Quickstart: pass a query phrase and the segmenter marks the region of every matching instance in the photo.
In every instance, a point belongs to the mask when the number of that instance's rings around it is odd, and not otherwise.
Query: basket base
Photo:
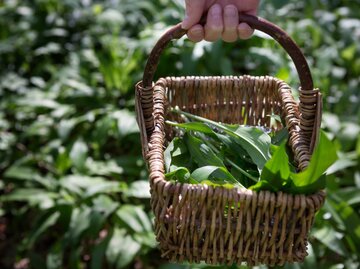
[[[174,262],[182,262],[187,261],[193,263],[205,262],[212,265],[223,264],[231,265],[245,262],[249,265],[266,264],[271,266],[303,261],[307,255],[308,234],[313,222],[316,211],[321,208],[326,195],[322,192],[307,196],[303,195],[292,195],[279,192],[274,194],[267,191],[254,192],[248,190],[228,189],[203,185],[177,184],[159,182],[153,186],[151,203],[155,216],[155,233],[163,257]]]
[[[285,251],[278,253],[265,252],[260,254],[258,249],[257,251],[251,250],[247,250],[247,245],[245,244],[242,249],[233,248],[232,250],[227,249],[222,252],[200,247],[190,247],[191,242],[185,240],[181,245],[172,245],[157,236],[162,257],[172,262],[179,263],[185,262],[196,263],[204,262],[210,265],[227,265],[229,266],[235,264],[240,265],[245,263],[249,266],[253,266],[261,264],[266,264],[272,266],[278,265],[281,266],[286,263],[303,262],[306,256],[308,255],[306,245],[302,250],[298,250],[294,253],[289,253]],[[244,242],[239,243],[244,245]],[[243,242],[243,239],[239,240]]]

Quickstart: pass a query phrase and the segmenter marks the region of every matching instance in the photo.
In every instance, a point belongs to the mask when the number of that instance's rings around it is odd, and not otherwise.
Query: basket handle
[[[244,22],[251,26],[253,28],[261,31],[273,37],[286,51],[293,61],[297,70],[299,76],[301,87],[303,91],[313,91],[313,82],[309,67],[305,58],[299,47],[297,45],[286,32],[276,25],[262,18],[246,14],[239,14],[239,21]],[[181,28],[181,22],[168,30],[158,41],[152,50],[146,64],[143,75],[142,86],[145,88],[151,88],[154,76],[161,54],[170,41],[174,39],[178,39],[185,35],[187,30]]]

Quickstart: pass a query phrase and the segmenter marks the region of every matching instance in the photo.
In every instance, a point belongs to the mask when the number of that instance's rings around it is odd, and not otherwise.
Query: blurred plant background
[[[162,260],[157,249],[152,229],[147,174],[141,155],[141,147],[134,112],[134,84],[140,80],[148,53],[160,35],[168,27],[180,21],[184,13],[183,1],[172,0],[135,1],[131,0],[2,0],[0,4],[0,256],[0,269],[113,268],[157,268],[164,269],[211,268],[205,265],[174,265]],[[336,142],[340,158],[327,178],[328,199],[323,209],[318,215],[310,237],[309,254],[304,264],[285,265],[285,268],[360,268],[360,262],[360,17],[360,0],[273,0],[262,1],[259,14],[283,27],[296,41],[305,53],[311,67],[316,86],[320,88],[324,96],[324,112],[322,126]],[[196,45],[184,39],[174,42],[162,57],[157,75],[217,75],[244,74],[277,76],[296,88],[299,84],[296,72],[288,57],[270,38],[259,32],[252,39],[231,44],[202,42]]]

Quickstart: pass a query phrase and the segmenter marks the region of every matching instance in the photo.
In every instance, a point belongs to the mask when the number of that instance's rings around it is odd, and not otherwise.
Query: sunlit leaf
[[[88,152],[88,148],[85,142],[81,139],[79,140],[78,140],[74,143],[69,155],[71,159],[72,162],[79,171],[83,171],[85,166],[85,163],[87,158]]]
[[[138,206],[130,205],[124,205],[118,210],[117,210],[116,214],[123,224],[131,230],[135,232],[139,232],[150,231],[152,230],[152,226],[150,221],[148,217],[142,208]]]
[[[129,185],[127,189],[125,190],[124,194],[129,197],[143,198],[147,198],[147,199],[151,197],[150,192],[150,185],[148,180],[137,180]]]
[[[140,250],[141,249],[141,245],[133,239],[130,235],[126,234],[126,230],[117,228],[115,228],[107,248],[106,252],[106,256],[107,260],[117,268],[123,268],[130,263]]]

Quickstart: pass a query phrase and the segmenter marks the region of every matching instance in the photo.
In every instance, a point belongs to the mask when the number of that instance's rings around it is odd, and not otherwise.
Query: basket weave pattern
[[[281,265],[287,262],[302,262],[306,255],[307,235],[313,223],[316,211],[321,208],[326,195],[322,192],[311,195],[294,195],[264,191],[256,192],[238,189],[228,189],[203,185],[172,183],[165,180],[164,158],[163,154],[169,132],[164,123],[165,119],[173,119],[174,115],[167,111],[169,107],[179,106],[182,110],[224,123],[234,123],[270,127],[270,114],[280,114],[289,132],[289,144],[292,149],[300,171],[306,167],[310,158],[312,135],[318,101],[318,90],[300,94],[300,106],[293,100],[290,87],[284,82],[273,77],[231,76],[227,77],[187,77],[159,79],[151,89],[143,88],[140,82],[136,87],[140,102],[144,132],[149,138],[145,151],[150,171],[151,205],[155,215],[155,231],[163,256],[172,261],[206,262],[210,264],[239,264],[244,261],[251,265],[262,263],[273,265]],[[283,128],[279,123],[274,129]]]

